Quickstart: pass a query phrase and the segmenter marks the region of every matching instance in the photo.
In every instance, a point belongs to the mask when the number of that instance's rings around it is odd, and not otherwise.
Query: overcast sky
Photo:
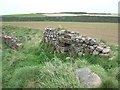
[[[120,0],[0,0],[0,15],[13,14],[17,14],[34,13],[44,13],[61,12],[83,12],[100,13],[118,13],[118,3]]]

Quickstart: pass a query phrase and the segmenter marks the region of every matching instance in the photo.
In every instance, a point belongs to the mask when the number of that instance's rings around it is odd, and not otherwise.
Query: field
[[[50,14],[43,14],[41,15],[48,16],[103,16],[110,17],[115,16],[113,17],[118,17],[117,13],[116,15],[114,14],[110,15],[112,14],[108,15],[96,14],[75,14],[69,13],[71,14],[66,13],[62,14],[64,13],[60,14],[62,13],[56,14],[52,14],[48,13]]]
[[[106,41],[107,42],[115,44],[118,44],[118,24],[116,23],[97,23],[93,22],[95,23],[91,22],[93,23],[87,22],[3,22],[3,25],[8,25],[8,24],[13,26],[24,27],[34,28],[37,29],[44,30],[44,28],[49,27],[61,27],[65,28],[69,30],[77,31],[81,34],[93,37],[94,38],[102,39]]]
[[[59,13],[38,13],[24,14],[19,14],[9,15],[5,15],[3,16],[8,16],[21,17],[40,17],[47,16],[45,17],[50,16],[100,16],[113,17],[118,17],[118,15],[116,14],[112,14],[108,13],[110,14],[106,13],[93,13],[79,12],[63,12]]]
[[[44,17],[44,15],[42,14],[15,14],[17,15],[13,14],[15,15],[5,15],[3,16],[12,17]]]
[[[42,15],[49,16],[79,16],[76,14],[44,14]]]
[[[91,70],[99,75],[102,81],[102,86],[101,84],[100,88],[117,88],[118,86],[118,47],[116,46],[117,42],[117,24],[113,23],[92,23],[60,22],[3,22],[3,24],[2,31],[8,35],[10,35],[13,37],[17,37],[24,46],[18,50],[13,49],[9,47],[3,42],[2,43],[2,51],[3,49],[2,56],[2,87],[5,88],[86,88],[86,87],[77,81],[74,73],[75,69],[83,67],[89,67]],[[72,58],[71,56],[70,60],[65,59],[70,56],[69,55],[65,53],[63,54],[54,52],[53,54],[51,51],[51,47],[43,43],[41,43],[41,40],[44,29],[44,28],[48,26],[49,27],[63,27],[69,30],[78,31],[82,34],[101,39],[107,43],[111,48],[112,52],[111,59],[107,57],[102,57],[89,55],[81,56],[83,57],[77,56]],[[31,40],[26,40],[26,36],[32,37],[31,38]]]

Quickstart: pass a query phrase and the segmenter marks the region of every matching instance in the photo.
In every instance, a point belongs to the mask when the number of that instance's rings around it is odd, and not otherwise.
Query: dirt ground
[[[88,22],[3,22],[2,25],[9,25],[7,24],[14,26],[25,27],[34,28],[42,30],[44,30],[44,28],[49,27],[61,27],[65,28],[69,30],[76,31],[83,35],[85,35],[95,38],[104,40],[109,43],[118,44],[118,24],[116,23],[104,23]]]

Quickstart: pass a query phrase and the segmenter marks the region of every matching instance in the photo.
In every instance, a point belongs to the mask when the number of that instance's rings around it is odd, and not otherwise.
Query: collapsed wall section
[[[14,38],[10,36],[6,35],[2,35],[1,37],[3,42],[4,42],[10,47],[14,49],[17,49],[21,47],[22,45],[23,44],[19,42],[17,38]]]
[[[86,53],[93,55],[108,56],[110,55],[110,47],[105,44],[106,43],[101,42],[96,39],[83,35],[80,35],[79,33],[71,31],[65,30],[58,30],[54,28],[46,28],[43,36],[43,41],[49,44],[52,44],[55,48],[55,50],[59,50],[61,53],[68,52],[71,54],[83,55],[88,54]]]

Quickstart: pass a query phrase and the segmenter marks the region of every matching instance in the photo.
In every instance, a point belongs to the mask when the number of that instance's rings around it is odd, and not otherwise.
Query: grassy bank
[[[24,45],[22,49],[16,50],[9,48],[4,42],[2,43],[3,47],[2,58],[2,81],[3,88],[11,88],[15,87],[30,88],[58,88],[56,87],[65,88],[82,88],[86,87],[77,81],[74,73],[75,69],[83,67],[89,67],[92,71],[96,73],[101,77],[102,83],[101,87],[107,87],[105,88],[113,87],[111,88],[117,87],[118,83],[117,79],[118,67],[118,62],[117,64],[118,58],[118,47],[114,45],[110,45],[112,52],[113,57],[110,61],[109,58],[103,58],[96,56],[86,55],[82,57],[77,56],[68,60],[65,58],[69,56],[67,53],[61,54],[62,53],[51,52],[51,46],[46,45],[48,44],[41,43],[42,35],[43,31],[37,29],[25,28],[9,26],[2,26],[3,32],[4,32],[8,35],[15,37],[17,37]],[[29,40],[25,37],[30,37],[31,39]]]

